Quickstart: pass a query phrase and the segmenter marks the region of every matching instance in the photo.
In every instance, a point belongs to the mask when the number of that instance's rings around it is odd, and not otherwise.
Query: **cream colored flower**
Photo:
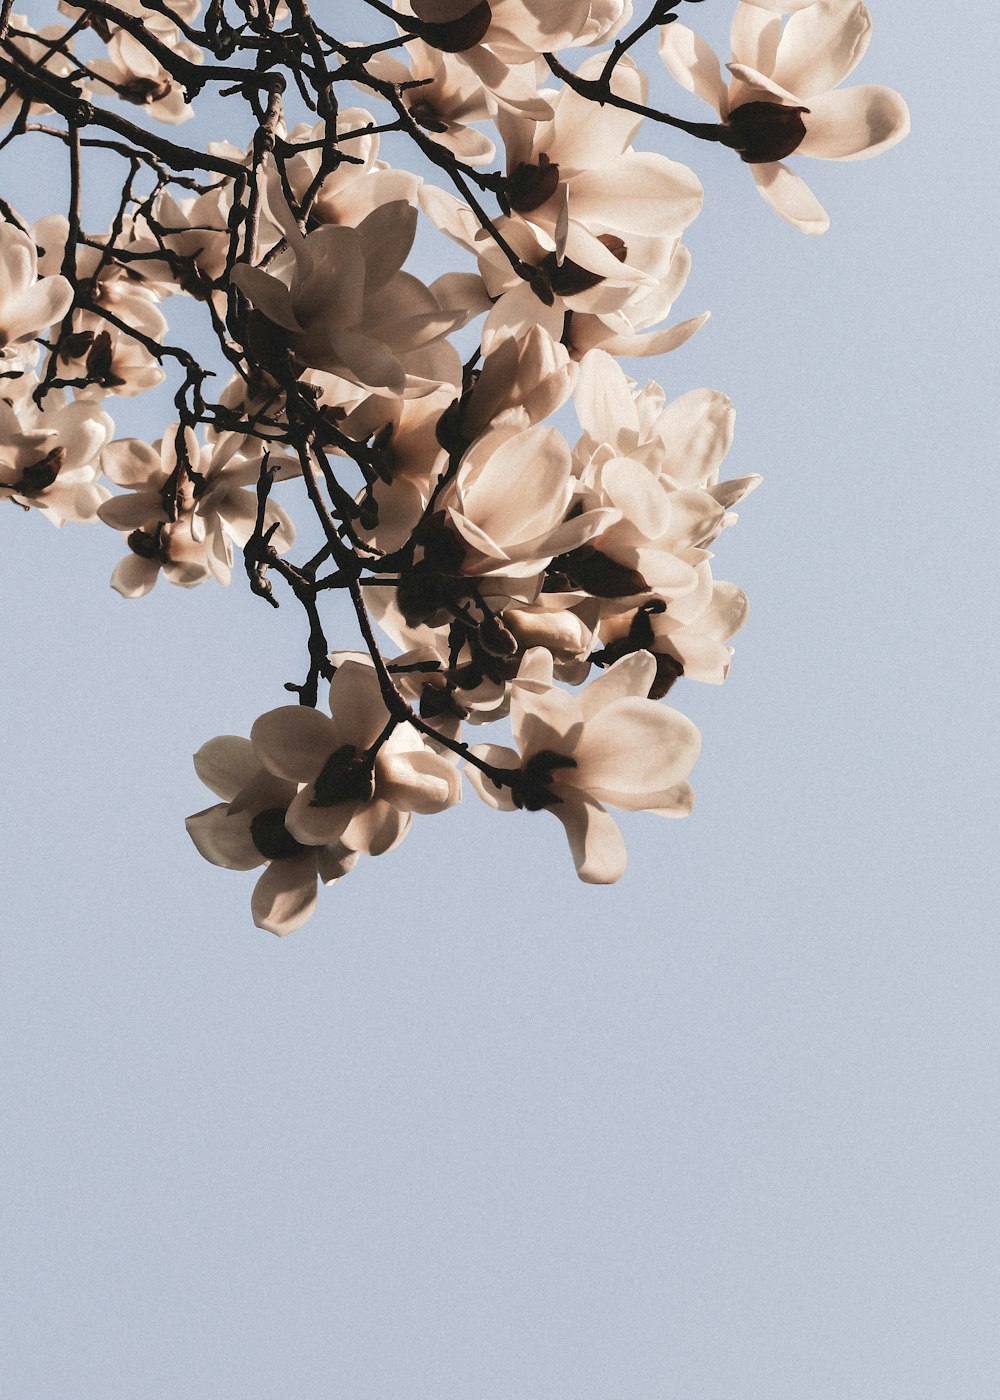
[[[465,770],[480,797],[499,810],[549,810],[564,824],[579,877],[587,883],[612,884],[625,872],[626,854],[622,835],[604,803],[626,810],[648,810],[664,816],[685,816],[691,809],[694,794],[686,780],[700,750],[699,732],[685,716],[646,698],[656,675],[656,660],[644,650],[623,658],[575,695],[552,685],[552,658],[543,648],[529,650],[513,688],[511,719],[517,751],[498,745],[475,745],[470,752],[499,770],[516,771],[515,787],[497,786],[489,776],[470,764]]]
[[[260,763],[249,740],[234,736],[221,736],[206,742],[193,758],[198,775],[223,801],[187,818],[186,829],[201,855],[212,863],[228,869],[245,870],[266,866],[254,889],[251,904],[254,925],[281,937],[301,927],[315,910],[318,879],[329,886],[351,870],[360,857],[339,843],[323,846],[303,846],[285,827],[286,810],[296,795],[296,784],[275,776]]]
[[[257,719],[250,734],[256,755],[272,774],[300,785],[288,808],[284,824],[295,839],[305,845],[325,845],[341,842],[352,850],[377,856],[395,846],[406,836],[414,813],[436,813],[460,800],[460,779],[454,762],[432,751],[410,725],[398,725],[384,742],[376,744],[389,719],[373,667],[349,658],[338,666],[330,687],[330,716],[306,707],[286,706],[271,711]]]
[[[804,182],[782,162],[791,153],[829,160],[853,160],[873,157],[900,142],[910,130],[909,112],[900,94],[881,86],[838,87],[863,57],[871,34],[871,17],[864,3],[850,0],[740,0],[732,24],[731,82],[724,82],[716,55],[698,35],[678,22],[663,28],[659,51],[668,70],[680,83],[712,106],[731,129],[760,193],[782,218],[809,235],[823,233],[830,224],[826,212]]]

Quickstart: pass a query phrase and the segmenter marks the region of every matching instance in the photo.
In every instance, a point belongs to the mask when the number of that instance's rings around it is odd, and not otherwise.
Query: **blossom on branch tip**
[[[683,85],[714,108],[729,128],[734,148],[741,151],[760,193],[782,218],[809,235],[823,233],[830,224],[827,214],[805,183],[782,162],[790,153],[828,160],[852,160],[872,157],[894,146],[908,134],[911,120],[904,100],[894,90],[879,86],[839,87],[863,57],[871,35],[871,16],[860,0],[740,0],[733,21],[729,85],[724,81],[716,55],[698,35],[679,22],[663,27],[659,52],[667,69]]]
[[[622,658],[575,696],[552,685],[552,658],[543,648],[529,650],[513,688],[511,719],[517,750],[497,745],[473,745],[471,754],[497,769],[517,774],[512,786],[498,785],[475,765],[467,764],[466,773],[480,797],[495,809],[510,811],[519,807],[548,810],[564,824],[579,878],[587,883],[612,884],[625,872],[626,854],[622,835],[604,803],[626,810],[647,810],[663,816],[687,816],[693,804],[693,793],[686,780],[698,756],[701,741],[696,727],[681,714],[646,698],[656,675],[656,660],[645,651]]]
[[[288,832],[303,845],[326,845],[338,842],[364,854],[379,855],[391,849],[407,835],[414,813],[436,813],[460,800],[460,779],[455,762],[432,751],[410,725],[399,724],[378,744],[389,719],[373,667],[349,658],[338,666],[330,686],[330,716],[304,706],[282,706],[258,718],[250,735],[257,757],[272,774],[300,785],[284,817]]]
[[[303,846],[289,832],[283,819],[297,792],[296,783],[275,776],[260,763],[249,740],[235,736],[221,736],[205,743],[193,758],[198,775],[223,801],[188,817],[185,828],[201,855],[213,864],[233,870],[247,870],[267,866],[254,888],[251,905],[254,924],[281,937],[301,927],[315,910],[318,880],[331,885],[352,869],[360,857],[339,843],[320,846]]]

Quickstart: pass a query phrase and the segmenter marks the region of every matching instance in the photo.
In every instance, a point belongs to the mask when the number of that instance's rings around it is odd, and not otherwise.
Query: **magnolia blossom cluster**
[[[643,17],[625,0],[371,0],[365,40],[328,31],[300,0],[213,4],[204,14],[195,0],[61,2],[46,26],[13,12],[0,21],[1,120],[66,147],[72,164],[71,207],[32,223],[0,204],[0,497],[60,524],[94,522],[119,532],[123,550],[110,582],[127,599],[157,584],[229,583],[236,561],[264,602],[303,607],[309,624],[308,672],[291,703],[263,712],[245,736],[214,737],[194,757],[198,775],[220,800],[187,820],[192,842],[208,861],[237,871],[263,867],[251,900],[256,925],[283,935],[312,913],[319,889],[402,842],[414,819],[456,806],[464,784],[496,811],[548,812],[561,823],[580,879],[609,884],[625,871],[625,843],[608,807],[675,817],[690,812],[698,730],[663,699],[678,680],[724,681],[747,598],[712,572],[712,548],[759,475],[723,476],[735,418],[729,398],[709,387],[672,393],[631,376],[618,361],[678,350],[707,317],[671,318],[692,264],[682,236],[702,208],[702,185],[689,165],[640,145],[649,120],[677,129],[673,150],[700,138],[730,147],[780,216],[810,234],[829,220],[786,158],[856,159],[883,151],[907,134],[906,104],[888,88],[840,86],[865,53],[872,20],[857,0],[739,0],[727,80],[706,42],[676,18],[683,0],[657,0]],[[188,148],[156,131],[188,122],[207,83],[249,104],[250,137]],[[129,166],[105,228],[83,229],[79,185],[91,133]],[[176,411],[154,440],[117,434],[111,414],[169,379]],[[179,297],[193,306],[231,376],[215,400],[198,345],[177,344],[170,314]],[[327,594],[349,599],[361,650],[334,649],[324,630]],[[455,255],[429,282],[406,268],[421,226]],[[668,74],[708,103],[717,121],[699,123],[664,112]],[[295,513],[315,516],[326,543],[309,558],[295,558]],[[387,133],[420,158],[390,164]],[[659,85],[636,59],[648,37]]]

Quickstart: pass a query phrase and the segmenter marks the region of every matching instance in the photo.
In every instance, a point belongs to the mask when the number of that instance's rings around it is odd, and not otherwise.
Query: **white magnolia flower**
[[[73,292],[69,282],[62,275],[38,276],[39,260],[36,245],[26,232],[10,223],[0,223],[0,365],[8,369],[21,369],[35,357],[32,341],[62,319],[72,304]]]
[[[315,910],[318,878],[329,886],[351,870],[360,857],[339,843],[322,846],[304,846],[286,828],[284,817],[297,792],[296,783],[275,776],[261,764],[249,740],[235,736],[221,736],[207,742],[193,757],[198,777],[224,801],[188,817],[185,826],[200,854],[215,865],[239,871],[266,866],[254,889],[250,908],[256,926],[281,936],[300,928]]]
[[[153,587],[161,567],[169,582],[192,588],[212,577],[222,584],[230,583],[234,544],[242,548],[252,534],[257,514],[256,486],[262,453],[260,447],[236,433],[211,434],[206,445],[200,445],[193,431],[173,425],[159,442],[151,446],[137,439],[123,439],[108,445],[100,463],[106,478],[128,490],[104,502],[98,513],[103,522],[127,534],[131,553],[116,568],[111,585],[125,597],[141,596]],[[278,504],[269,498],[264,524],[278,526],[270,542],[279,552],[289,548],[295,538],[292,522]],[[281,476],[294,474],[296,467],[282,463]]]
[[[599,637],[612,658],[624,649],[644,648],[654,652],[662,667],[655,695],[663,694],[679,672],[702,681],[720,682],[727,674],[731,650],[722,644],[742,626],[748,609],[744,594],[733,585],[713,581],[708,546],[736,517],[728,509],[761,482],[757,475],[719,482],[720,467],[732,443],[735,413],[729,398],[715,390],[692,390],[668,404],[657,383],[635,391],[622,370],[605,352],[593,351],[583,358],[576,393],[576,408],[584,432],[574,452],[577,473],[599,500],[618,505],[622,519],[592,542],[603,555],[638,574],[652,597],[625,603],[613,596],[602,601]]]
[[[430,749],[411,725],[398,725],[384,742],[376,745],[389,720],[373,667],[349,658],[338,666],[330,687],[330,717],[310,707],[283,706],[257,719],[250,734],[256,754],[271,773],[301,786],[286,810],[285,825],[295,839],[305,845],[327,845],[338,842],[364,854],[379,855],[397,845],[410,829],[413,813],[437,813],[461,800],[460,778],[455,763]],[[374,761],[367,752],[375,745]]]
[[[523,262],[540,270],[554,298],[546,303],[514,270],[505,254],[482,228],[469,207],[439,188],[425,184],[421,191],[421,206],[436,227],[477,256],[484,285],[494,302],[481,331],[486,345],[501,332],[522,339],[534,327],[542,327],[552,340],[563,343],[575,359],[597,345],[615,354],[644,356],[665,353],[682,345],[708,318],[707,312],[664,330],[647,330],[665,318],[685,283],[692,263],[679,237],[630,234],[627,245],[615,235],[599,234],[595,240],[586,239],[588,268],[571,258],[572,234],[561,262],[556,253],[552,238],[520,219],[499,217],[494,224]],[[617,254],[627,251],[627,262],[620,262]]]
[[[7,43],[12,45],[22,61],[32,68],[37,68],[54,77],[65,78],[74,72],[74,64],[62,49],[72,49],[72,39],[65,41],[67,26],[61,24],[47,25],[37,32],[25,16],[11,12],[6,37]],[[0,127],[12,121],[24,110],[24,99],[14,86],[6,84],[0,93]],[[52,110],[48,103],[32,100],[28,106],[29,120]]]
[[[495,428],[475,441],[464,456],[456,476],[439,498],[447,521],[465,546],[461,571],[468,576],[497,574],[514,580],[538,576],[553,557],[579,547],[618,518],[617,509],[598,507],[570,515],[577,495],[569,448],[556,428],[541,425],[530,427],[515,424]]]
[[[477,165],[491,161],[495,152],[494,142],[471,124],[492,117],[496,105],[477,76],[455,56],[431,47],[418,38],[405,44],[408,66],[388,51],[374,55],[366,66],[374,76],[397,85],[417,83],[402,89],[401,97],[413,120],[437,142],[466,163]]]
[[[115,430],[111,418],[92,402],[80,400],[68,404],[61,390],[49,390],[38,407],[30,395],[38,380],[28,375],[20,386],[21,395],[15,403],[0,398],[0,499],[11,499],[23,507],[38,509],[55,524],[93,522],[100,506],[111,494],[98,482],[98,458]]]
[[[805,183],[783,163],[784,156],[795,154],[830,160],[852,160],[872,157],[902,141],[911,127],[908,110],[901,96],[889,88],[869,85],[842,89],[838,85],[851,73],[865,53],[871,34],[871,17],[865,5],[854,0],[740,0],[733,21],[729,85],[724,82],[716,56],[702,38],[679,22],[662,29],[659,53],[669,71],[684,86],[712,106],[731,129],[760,193],[782,218],[810,235],[824,232],[829,225],[828,215]]]
[[[194,109],[185,99],[185,89],[139,38],[121,27],[110,32],[106,40],[107,58],[92,59],[88,67],[99,83],[106,85],[119,97],[127,102],[144,107],[158,120],[168,124],[179,124],[194,117]],[[183,38],[177,26],[157,12],[142,10],[143,27],[155,38],[191,63],[202,63],[205,58],[200,47]]]
[[[400,269],[411,248],[416,228],[416,209],[406,201],[396,201],[376,207],[357,228],[326,225],[303,237],[286,206],[289,250],[271,264],[272,272],[240,263],[231,278],[263,315],[286,333],[290,350],[301,363],[372,391],[417,395],[437,389],[440,380],[422,377],[423,355],[478,309],[449,302],[454,286],[447,276],[430,288]]]
[[[505,144],[507,166],[506,193],[516,217],[526,221],[555,256],[554,289],[571,274],[557,270],[565,264],[592,274],[591,282],[599,282],[616,273],[608,258],[629,267],[632,238],[673,238],[695,219],[703,204],[702,186],[692,169],[660,154],[633,150],[631,143],[644,119],[618,107],[602,106],[566,86],[551,98],[553,117],[543,123],[501,109],[496,120]],[[639,105],[647,102],[648,79],[627,56],[615,67],[611,91]],[[578,71],[582,79],[596,79],[604,68],[604,56],[589,58]],[[580,270],[571,275],[585,281]]]
[[[643,650],[622,658],[575,696],[552,685],[552,657],[539,647],[528,652],[512,691],[511,720],[517,751],[499,745],[476,745],[470,752],[495,768],[519,773],[520,787],[497,786],[488,775],[468,764],[466,771],[480,797],[498,810],[514,810],[518,803],[530,810],[548,809],[564,824],[580,880],[590,883],[614,883],[625,872],[626,852],[622,835],[604,803],[626,810],[648,810],[663,816],[686,816],[694,800],[687,778],[701,749],[698,731],[683,715],[646,698],[656,676],[656,659]]]

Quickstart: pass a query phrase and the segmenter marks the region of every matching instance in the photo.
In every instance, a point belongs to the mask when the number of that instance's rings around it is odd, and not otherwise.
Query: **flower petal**
[[[828,92],[844,80],[859,63],[868,46],[872,29],[871,17],[864,4],[856,0],[819,0],[789,18],[782,33],[771,75],[781,85],[803,99]]]
[[[314,911],[317,898],[317,874],[315,853],[306,852],[296,857],[272,862],[257,881],[251,901],[252,916],[256,926],[279,936],[283,936],[301,927]]]
[[[194,756],[194,764],[197,775],[205,785],[228,803],[257,775],[260,764],[249,739],[237,736],[226,735],[216,737],[204,743]]]
[[[680,713],[643,698],[623,698],[603,708],[586,723],[575,751],[578,767],[560,773],[560,785],[579,790],[611,804],[631,811],[662,804],[673,785],[687,777],[700,752],[700,735],[693,723]]]
[[[832,92],[810,99],[805,135],[795,153],[828,160],[854,160],[871,158],[899,143],[910,132],[910,115],[904,99],[892,89],[879,86],[858,86]]]
[[[718,59],[709,45],[696,33],[680,23],[672,23],[662,29],[659,45],[659,54],[665,66],[678,83],[699,97],[721,114],[725,110],[727,86],[722,76]]]
[[[251,741],[259,759],[272,773],[295,782],[312,782],[341,741],[330,718],[309,707],[281,706],[257,718],[251,730]]]
[[[829,228],[829,216],[806,184],[782,163],[763,163],[750,165],[751,173],[760,193],[780,217],[808,235],[820,235]]]
[[[566,831],[579,878],[589,884],[610,884],[620,879],[626,867],[627,857],[624,839],[612,816],[598,803],[586,797],[574,798],[549,809],[562,823]]]
[[[187,818],[185,825],[189,835],[202,856],[215,865],[236,870],[252,869],[262,864],[265,858],[256,848],[250,834],[250,824],[246,814],[231,814],[226,804],[222,802]]]

